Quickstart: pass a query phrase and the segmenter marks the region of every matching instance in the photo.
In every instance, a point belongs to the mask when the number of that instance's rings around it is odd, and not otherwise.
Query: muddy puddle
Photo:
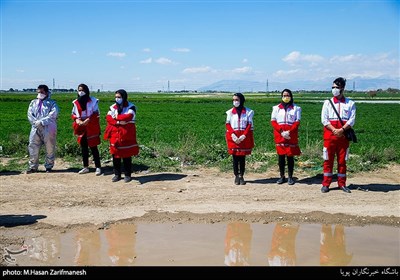
[[[2,256],[8,265],[31,266],[294,266],[400,266],[400,229],[395,227],[371,225],[361,227],[353,226],[310,224],[301,224],[290,222],[283,222],[266,224],[254,223],[232,222],[230,223],[204,224],[156,223],[125,223],[105,225],[99,228],[92,226],[70,229],[56,235],[44,233],[36,237],[25,238],[23,246],[6,247]]]

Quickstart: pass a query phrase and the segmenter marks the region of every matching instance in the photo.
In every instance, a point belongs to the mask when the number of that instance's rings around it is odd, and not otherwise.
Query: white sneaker
[[[96,176],[100,176],[102,174],[101,169],[102,168],[96,168],[95,174]]]
[[[90,168],[84,167],[83,169],[78,172],[78,174],[85,174],[90,172],[89,169]]]

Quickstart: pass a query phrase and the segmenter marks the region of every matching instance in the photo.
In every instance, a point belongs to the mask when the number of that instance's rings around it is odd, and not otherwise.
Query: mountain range
[[[330,91],[334,78],[332,79],[328,79],[313,81],[303,81],[281,82],[268,81],[262,82],[257,81],[235,80],[222,80],[200,88],[197,90],[201,92],[210,91],[245,92],[252,92],[281,91],[286,88],[296,91],[302,90],[309,91]],[[348,79],[346,85],[346,90],[365,91],[377,90],[380,89],[385,90],[389,88],[396,89],[400,89],[400,79],[360,79]]]

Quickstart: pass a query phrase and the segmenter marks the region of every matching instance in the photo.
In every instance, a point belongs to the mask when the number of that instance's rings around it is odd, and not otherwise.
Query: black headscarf
[[[240,115],[244,107],[245,99],[244,95],[241,93],[236,93],[232,96],[236,96],[238,97],[240,101],[240,105],[236,108],[237,113]]]
[[[90,98],[90,92],[88,86],[85,84],[80,84],[78,87],[79,90],[79,87],[83,87],[82,88],[85,93],[85,95],[81,96],[80,97],[78,93],[78,103],[79,103],[82,110],[85,111],[87,103]]]
[[[119,93],[121,96],[123,100],[121,104],[118,104],[117,102],[118,110],[118,114],[122,114],[121,113],[123,109],[123,107],[127,106],[128,104],[128,100],[127,102],[128,97],[127,93],[124,89],[120,89],[115,92],[115,93]]]
[[[281,93],[281,98],[283,97],[283,93],[285,92],[289,93],[291,100],[287,103],[286,103],[282,101],[281,100],[281,104],[285,109],[286,111],[288,107],[293,105],[293,95],[290,89],[284,89]]]

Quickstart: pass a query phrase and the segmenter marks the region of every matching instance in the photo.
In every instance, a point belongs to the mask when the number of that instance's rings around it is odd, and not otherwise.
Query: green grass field
[[[134,159],[134,163],[149,168],[153,171],[178,170],[182,164],[191,165],[217,166],[224,170],[231,170],[231,160],[226,151],[225,135],[225,111],[232,107],[231,98],[232,94],[218,94],[209,96],[195,95],[129,93],[129,100],[137,105],[137,136],[141,149],[140,155]],[[400,124],[400,104],[377,104],[357,103],[357,113],[355,129],[360,143],[351,144],[351,157],[349,163],[349,170],[355,172],[370,170],[392,162],[400,163]],[[19,159],[26,157],[30,125],[27,118],[27,110],[30,100],[35,98],[36,94],[7,93],[0,95],[1,134],[0,138],[1,156]],[[302,117],[299,138],[302,155],[296,159],[297,166],[307,166],[311,172],[320,172],[322,161],[322,127],[320,116],[323,101],[332,95],[327,93],[311,94],[295,94],[295,103],[302,107]],[[246,106],[255,111],[254,122],[255,148],[252,155],[248,157],[249,170],[256,172],[263,172],[269,167],[276,164],[276,156],[270,119],[272,107],[280,102],[278,94],[246,94]],[[72,100],[76,97],[76,93],[54,93],[53,97],[61,108],[58,123],[57,156],[80,166],[81,162],[79,147],[72,132],[72,121],[70,117],[72,108]],[[114,93],[91,93],[100,100],[101,126],[105,130],[105,116],[114,99]],[[12,160],[9,164],[0,166],[0,171],[21,170],[26,169],[26,164],[17,164]],[[103,141],[99,147],[103,161],[109,159],[108,142]],[[400,100],[399,95],[384,94],[380,98]],[[348,94],[356,101],[368,97],[360,94]]]

